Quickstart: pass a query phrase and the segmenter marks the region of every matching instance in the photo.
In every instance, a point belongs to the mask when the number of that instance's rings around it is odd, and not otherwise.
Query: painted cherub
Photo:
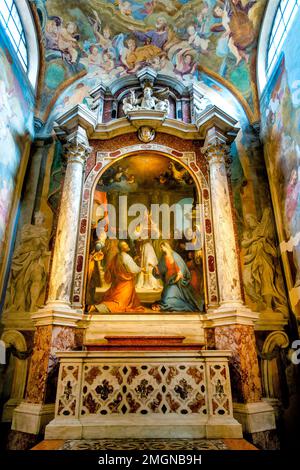
[[[98,14],[94,9],[93,11],[94,17],[88,17],[89,21],[93,27],[94,32],[97,43],[99,45],[105,50],[112,48],[112,44],[111,31],[110,27],[107,25],[102,28],[102,22]]]
[[[177,53],[176,58],[175,56],[176,64],[174,70],[176,74],[181,76],[182,78],[187,75],[192,75],[196,72],[197,65],[195,61],[195,57],[193,49],[186,49]]]
[[[58,33],[58,46],[59,50],[63,52],[67,59],[73,64],[77,62],[79,46],[78,41],[79,37],[78,34],[78,30],[77,26],[75,22],[68,22],[65,26],[61,26]]]
[[[244,59],[248,64],[249,58],[249,54],[246,49],[253,43],[255,36],[253,26],[248,16],[249,11],[255,2],[248,2],[245,7],[238,5],[236,0],[232,0],[232,2],[224,3],[224,0],[219,0],[214,9],[213,13],[215,18],[219,18],[221,23],[217,23],[211,27],[211,32],[222,32],[222,35],[218,42],[218,46],[219,52],[223,50],[222,55],[226,55],[227,47],[236,59],[236,67]]]
[[[119,0],[118,3],[119,9],[121,14],[125,16],[133,18],[132,17],[132,7],[130,2],[128,1]]]

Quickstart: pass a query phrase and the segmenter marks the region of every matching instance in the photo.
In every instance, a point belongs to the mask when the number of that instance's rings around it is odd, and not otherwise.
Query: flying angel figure
[[[93,28],[94,34],[97,41],[98,46],[99,45],[105,50],[112,48],[112,44],[111,31],[110,27],[108,25],[104,26],[101,19],[98,14],[96,10],[92,10],[92,12],[94,16],[88,16],[89,23],[90,23]]]

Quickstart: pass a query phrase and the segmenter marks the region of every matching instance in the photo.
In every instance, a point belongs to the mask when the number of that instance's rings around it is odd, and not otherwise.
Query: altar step
[[[161,351],[165,350],[174,351],[198,351],[204,349],[204,343],[184,343],[185,337],[183,336],[137,336],[129,335],[123,336],[119,335],[115,336],[104,336],[104,341],[100,341],[96,343],[89,343],[85,344],[86,351]]]

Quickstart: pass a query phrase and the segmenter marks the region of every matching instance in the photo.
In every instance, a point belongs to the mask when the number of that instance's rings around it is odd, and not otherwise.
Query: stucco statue
[[[276,310],[286,313],[285,298],[278,259],[277,251],[275,246],[272,219],[272,215],[270,209],[266,208],[263,213],[260,223],[254,215],[249,214],[245,216],[246,225],[241,244],[244,251],[243,279],[245,290],[252,301],[257,304],[259,310],[264,311]]]
[[[130,90],[130,95],[124,98],[123,103],[123,110],[125,115],[129,114],[127,113],[134,110],[137,103],[137,99],[135,95],[135,91],[134,90]]]
[[[27,224],[22,228],[20,241],[15,251],[12,262],[10,278],[6,300],[5,310],[17,312],[17,311],[30,312],[35,311],[38,306],[37,304],[40,296],[45,288],[47,276],[46,262],[50,254],[48,250],[49,236],[48,230],[44,226],[44,215],[40,212],[36,212],[34,217],[35,225]]]
[[[166,88],[160,91],[154,92],[151,86],[148,85],[144,88],[142,97],[136,98],[135,93],[132,89],[129,96],[124,98],[123,103],[123,110],[126,116],[130,111],[141,110],[152,110],[161,111],[168,115],[169,111],[169,102],[168,98],[169,94],[169,89]]]

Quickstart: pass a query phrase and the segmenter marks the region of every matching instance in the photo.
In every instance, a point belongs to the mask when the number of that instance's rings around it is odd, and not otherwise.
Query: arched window
[[[28,58],[27,45],[23,25],[16,5],[14,0],[0,0],[0,20],[15,50],[22,65],[26,72],[28,71]]]
[[[267,75],[270,75],[277,60],[280,54],[283,44],[288,32],[291,27],[296,14],[300,6],[300,0],[281,0],[278,6],[274,19],[272,26],[268,44],[267,57]]]
[[[287,35],[291,28],[296,15],[299,10],[300,0],[269,0],[267,4],[259,38],[257,58],[257,68],[258,90],[261,95],[274,68],[279,57]],[[297,31],[295,33],[297,36]]]
[[[4,30],[11,43],[11,46],[15,51],[23,68],[29,79],[34,89],[36,89],[37,85],[39,66],[39,43],[35,24],[28,0],[0,0],[0,28]]]

